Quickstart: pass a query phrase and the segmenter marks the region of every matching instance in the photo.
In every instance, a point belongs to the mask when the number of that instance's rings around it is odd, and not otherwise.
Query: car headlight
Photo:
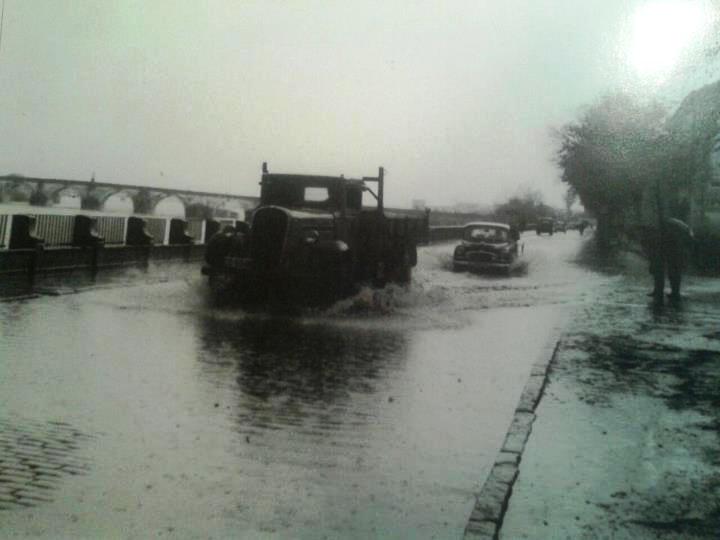
[[[461,257],[465,255],[466,250],[464,246],[460,245],[461,246],[457,246],[454,253],[454,256],[459,257]]]
[[[319,231],[312,229],[311,230],[307,230],[303,232],[302,240],[304,244],[311,245],[316,243],[319,239]]]

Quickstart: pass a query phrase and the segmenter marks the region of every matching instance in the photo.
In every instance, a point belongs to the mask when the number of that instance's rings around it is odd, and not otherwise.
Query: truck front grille
[[[254,214],[251,232],[251,256],[260,270],[271,270],[278,267],[281,260],[283,247],[287,234],[289,222],[287,214],[278,208],[261,208]]]

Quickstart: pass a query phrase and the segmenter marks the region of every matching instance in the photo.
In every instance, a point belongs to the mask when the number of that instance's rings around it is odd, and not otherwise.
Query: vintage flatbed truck
[[[221,231],[208,242],[203,273],[208,276],[211,290],[222,299],[246,302],[263,302],[274,299],[289,303],[321,303],[353,294],[363,283],[381,287],[390,282],[409,283],[412,269],[417,264],[417,243],[427,235],[428,217],[427,212],[418,212],[411,215],[394,215],[384,209],[384,170],[380,167],[378,176],[359,179],[347,179],[342,177],[269,173],[264,163],[259,206],[251,211],[248,225]],[[372,201],[374,205],[363,205],[364,199]]]

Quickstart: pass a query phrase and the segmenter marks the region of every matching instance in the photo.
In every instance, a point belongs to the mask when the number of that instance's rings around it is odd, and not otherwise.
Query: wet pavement
[[[510,278],[451,273],[451,244],[422,248],[411,288],[389,288],[378,295],[369,290],[326,309],[289,317],[211,306],[197,266],[182,266],[118,279],[92,285],[80,293],[0,303],[0,450],[0,531],[3,537],[120,537],[175,536],[179,538],[460,538],[479,489],[499,448],[533,363],[546,345],[556,339],[569,320],[611,277],[574,263],[581,242],[576,232],[551,237],[526,235],[526,267]],[[43,292],[64,292],[61,286],[50,284]]]
[[[720,347],[720,282],[714,277],[687,276],[681,302],[654,303],[646,294],[652,286],[645,262],[627,252],[606,268],[608,279],[591,290],[596,299],[579,306],[562,336],[526,450],[501,529],[500,539],[538,538],[697,539],[720,538]]]

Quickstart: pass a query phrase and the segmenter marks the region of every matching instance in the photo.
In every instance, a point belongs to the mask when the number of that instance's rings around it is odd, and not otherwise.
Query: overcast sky
[[[538,189],[549,203],[561,205],[564,188],[551,161],[553,143],[548,130],[577,117],[582,106],[617,88],[667,89],[674,69],[706,36],[710,20],[717,15],[717,0],[405,1],[335,1],[47,0],[5,0],[0,65],[0,174],[89,179],[94,171],[97,180],[253,195],[257,193],[262,161],[267,161],[271,171],[359,176],[374,175],[381,164],[388,171],[387,198],[390,205],[409,206],[413,199],[424,199],[431,206],[466,202],[491,205],[524,188]],[[706,72],[674,86],[690,90]]]

